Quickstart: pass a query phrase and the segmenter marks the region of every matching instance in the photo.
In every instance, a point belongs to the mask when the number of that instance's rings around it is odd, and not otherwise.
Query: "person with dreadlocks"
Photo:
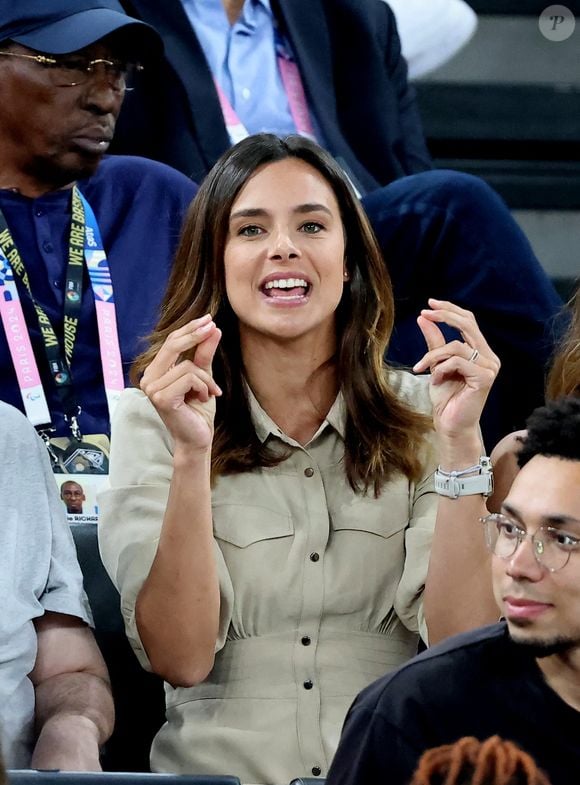
[[[511,741],[502,739],[496,735],[482,742],[474,737],[463,737],[455,743],[440,746],[426,751],[422,756],[410,785],[551,785],[543,772],[539,770],[532,757]]]

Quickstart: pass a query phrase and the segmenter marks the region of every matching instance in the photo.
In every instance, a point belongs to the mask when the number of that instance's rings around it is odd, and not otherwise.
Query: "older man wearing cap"
[[[196,188],[186,177],[158,163],[122,157],[104,160],[124,94],[146,53],[160,52],[160,43],[153,29],[126,16],[116,0],[0,0],[0,359],[0,399],[16,404],[44,437],[55,469],[78,471],[92,468],[103,473],[107,462],[86,433],[108,434],[110,409],[123,382],[123,363],[132,360],[139,336],[149,330],[164,286],[182,215]],[[0,407],[0,498],[0,591],[4,605],[0,617],[0,738],[8,767],[99,769],[99,747],[111,733],[113,709],[105,666],[88,627],[90,620],[75,552],[44,446],[22,415],[2,403]],[[15,486],[26,490],[24,494],[9,493]]]
[[[46,440],[56,472],[105,472],[107,462],[88,434],[108,435],[110,415],[141,337],[151,330],[165,285],[184,212],[197,188],[187,177],[157,162],[131,157],[105,157],[126,90],[135,89],[142,67],[153,69],[163,47],[154,29],[127,16],[116,0],[17,0],[0,0],[0,305],[3,327],[0,331],[0,398],[24,411]]]

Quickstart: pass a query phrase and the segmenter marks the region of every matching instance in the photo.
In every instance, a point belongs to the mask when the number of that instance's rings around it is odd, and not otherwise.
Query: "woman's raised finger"
[[[433,370],[436,365],[454,356],[458,356],[467,361],[472,363],[476,363],[481,367],[493,369],[499,368],[499,362],[497,357],[491,352],[488,354],[480,351],[467,343],[458,340],[454,340],[447,343],[443,346],[433,349],[428,352],[417,362],[413,368],[413,372],[420,373],[429,369]]]
[[[490,388],[497,374],[497,370],[492,367],[485,367],[478,365],[457,355],[453,355],[434,366],[431,375],[431,383],[436,386],[443,383],[453,376],[459,374],[470,387],[486,390]]]
[[[212,396],[207,385],[196,373],[189,372],[181,375],[168,385],[155,390],[151,389],[144,391],[146,395],[160,413],[167,412],[175,412],[191,395],[201,403],[207,403]]]
[[[183,360],[171,368],[161,376],[157,377],[153,376],[147,377],[144,375],[141,381],[141,388],[149,398],[160,390],[168,387],[181,378],[189,374],[195,374],[206,386],[209,394],[219,397],[222,393],[221,389],[210,374],[197,366],[190,360]]]
[[[215,326],[210,314],[203,317],[193,320],[182,327],[170,333],[157,354],[146,370],[144,375],[155,376],[161,376],[176,364],[183,353],[190,350],[203,341]]]
[[[428,301],[431,308],[420,311],[422,316],[432,321],[444,323],[458,330],[462,335],[466,343],[470,345],[473,349],[477,348],[482,353],[487,352],[492,353],[490,348],[478,325],[473,313],[454,304],[448,301],[442,301],[431,298]]]

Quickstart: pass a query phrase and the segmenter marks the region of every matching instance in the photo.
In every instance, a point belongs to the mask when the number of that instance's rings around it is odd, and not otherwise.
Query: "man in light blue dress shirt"
[[[211,71],[249,133],[270,132],[282,136],[297,133],[276,59],[273,38],[273,18],[269,0],[256,0],[246,3],[234,25],[230,24],[222,4],[213,0],[183,0],[183,5],[201,45]]]

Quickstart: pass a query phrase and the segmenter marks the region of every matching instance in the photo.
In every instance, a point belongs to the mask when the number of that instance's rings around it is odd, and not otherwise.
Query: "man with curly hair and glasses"
[[[504,621],[457,637],[434,647],[363,691],[351,707],[328,779],[329,785],[351,785],[364,782],[388,781],[390,785],[407,785],[423,751],[470,735],[481,740],[496,734],[517,744],[534,757],[554,785],[570,785],[580,768],[580,519],[580,399],[569,396],[536,410],[527,421],[527,433],[518,456],[520,470],[499,512],[481,519],[487,545],[492,554],[494,594]]]

